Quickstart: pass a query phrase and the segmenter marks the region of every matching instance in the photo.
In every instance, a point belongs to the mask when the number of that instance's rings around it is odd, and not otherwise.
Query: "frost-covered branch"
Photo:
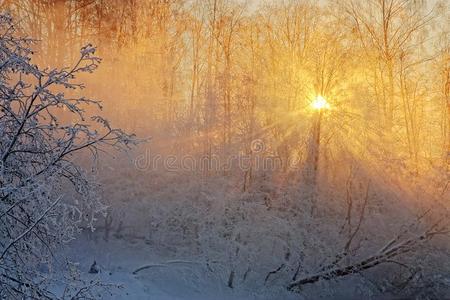
[[[427,242],[437,235],[448,234],[448,228],[439,224],[442,222],[437,222],[431,226],[428,230],[417,236],[394,242],[389,242],[376,253],[363,259],[357,261],[351,264],[340,267],[338,266],[320,272],[316,274],[310,275],[294,281],[288,285],[288,290],[294,291],[300,289],[303,285],[315,283],[320,280],[332,280],[349,275],[358,273],[365,270],[370,269],[381,264],[390,263],[396,258],[404,254],[415,251],[421,245]]]
[[[0,15],[0,223],[0,297],[43,298],[55,298],[46,288],[45,279],[38,281],[39,276],[33,267],[40,263],[47,263],[54,247],[60,243],[73,239],[83,225],[93,228],[97,215],[105,213],[105,206],[97,194],[98,186],[77,161],[84,157],[98,158],[100,152],[115,150],[125,150],[138,143],[134,136],[111,126],[107,120],[95,114],[103,108],[99,101],[79,96],[79,90],[84,88],[83,84],[76,81],[78,75],[95,71],[102,60],[95,55],[96,48],[89,44],[81,49],[79,58],[73,66],[59,69],[51,68],[42,69],[32,63],[34,40],[17,34],[12,18],[8,15]],[[64,191],[73,196],[64,198]]]

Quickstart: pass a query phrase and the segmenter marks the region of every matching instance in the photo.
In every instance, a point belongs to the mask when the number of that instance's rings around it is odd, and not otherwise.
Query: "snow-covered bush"
[[[115,161],[113,171],[108,167],[101,173],[104,184],[110,186],[105,191],[105,198],[110,200],[111,228],[110,245],[119,242],[159,256],[162,265],[166,261],[188,261],[196,263],[187,267],[193,273],[207,271],[201,274],[215,279],[226,289],[257,294],[263,299],[288,299],[286,295],[296,295],[286,290],[298,292],[307,299],[326,298],[339,298],[390,295],[410,297],[419,290],[430,289],[423,294],[435,293],[437,300],[448,292],[445,275],[450,266],[444,258],[448,249],[448,230],[445,207],[425,205],[430,196],[414,201],[406,193],[402,193],[362,166],[346,157],[338,156],[345,162],[340,169],[318,176],[317,211],[312,215],[307,186],[299,185],[295,179],[292,184],[280,184],[255,175],[253,187],[243,193],[239,178],[211,176],[202,184],[199,177],[187,172],[165,172],[161,170],[148,170],[132,169]],[[206,283],[191,274],[177,274],[177,279],[188,281],[190,287]],[[152,267],[140,269],[137,274],[159,279],[160,273]],[[170,264],[164,271],[171,275],[177,269]],[[144,259],[143,265],[153,265],[156,261]],[[432,278],[438,288],[428,285]],[[442,250],[436,252],[438,244]]]
[[[101,109],[100,102],[79,96],[85,85],[74,81],[78,74],[94,72],[101,60],[95,56],[95,48],[90,45],[81,48],[80,58],[72,66],[60,69],[40,68],[32,63],[34,40],[20,35],[11,17],[4,13],[0,18],[0,222],[0,298],[55,298],[48,288],[50,283],[41,271],[52,258],[52,250],[60,243],[73,239],[82,225],[92,227],[97,215],[104,212],[105,208],[97,194],[98,186],[93,177],[81,166],[80,159],[88,155],[95,160],[99,153],[108,149],[123,150],[136,143],[134,136],[111,127],[106,119],[88,112]]]

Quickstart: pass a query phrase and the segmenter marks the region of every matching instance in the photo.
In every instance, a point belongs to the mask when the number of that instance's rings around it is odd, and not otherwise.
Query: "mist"
[[[61,71],[60,86],[48,88],[56,100],[53,110],[33,122],[57,124],[67,131],[42,138],[46,146],[55,136],[67,143],[68,127],[78,128],[90,116],[102,115],[81,129],[82,137],[74,135],[67,147],[80,143],[68,159],[72,165],[69,174],[58,171],[63,180],[57,188],[50,183],[42,209],[63,206],[71,223],[71,237],[49,246],[58,262],[35,255],[32,263],[23,263],[34,272],[68,269],[59,262],[66,259],[76,263],[80,279],[97,283],[89,289],[77,282],[81,294],[64,292],[63,284],[51,282],[40,292],[52,299],[216,299],[444,299],[450,297],[450,248],[448,232],[450,135],[450,4],[445,1],[364,0],[325,1],[137,0],[50,1],[13,0],[0,2],[0,10],[12,17],[17,36],[30,37],[28,52],[4,42],[16,56],[30,56],[30,66],[13,71],[1,82],[15,91],[14,80],[25,80],[35,64],[44,70],[28,81],[39,91],[46,91],[39,78],[51,77],[53,67]],[[14,156],[16,144],[12,129],[4,129],[0,148],[2,157],[10,157],[5,170],[31,169],[42,157],[29,160],[29,166]],[[20,283],[0,278],[0,299],[33,298]],[[0,180],[1,209],[10,213],[9,186],[23,180],[14,177]],[[24,98],[23,103],[0,113],[0,126],[3,114],[12,118],[4,128],[15,128],[14,119],[19,120],[29,100]],[[5,231],[0,238],[0,250],[11,251],[15,236]],[[71,68],[76,70],[81,48],[88,66],[72,77]],[[33,215],[24,228],[27,237],[37,228]],[[36,92],[24,86],[19,98]],[[87,193],[83,187],[84,182],[95,182]],[[67,79],[84,85],[64,86]],[[73,181],[74,174],[83,174],[83,181]],[[60,195],[61,204],[48,200]],[[76,109],[67,103],[77,98]],[[47,151],[56,154],[59,145]],[[89,148],[100,140],[101,147]]]

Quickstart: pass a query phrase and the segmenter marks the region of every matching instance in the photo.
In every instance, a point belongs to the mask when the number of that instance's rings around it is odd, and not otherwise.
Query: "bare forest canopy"
[[[131,0],[51,0],[43,1],[21,0],[6,0],[1,2],[0,8],[14,15],[21,30],[40,41],[36,46],[35,62],[41,65],[64,66],[73,62],[82,46],[89,42],[98,47],[98,54],[103,60],[99,70],[86,78],[88,88],[83,92],[103,101],[107,115],[115,123],[142,136],[152,136],[155,144],[164,147],[164,151],[200,155],[228,155],[237,153],[252,154],[252,142],[261,140],[266,155],[277,155],[286,171],[290,161],[306,162],[315,112],[309,104],[319,95],[326,99],[331,107],[323,116],[320,140],[326,143],[323,156],[337,165],[343,156],[362,162],[371,171],[389,170],[392,165],[407,178],[416,178],[426,174],[436,176],[436,168],[443,172],[437,176],[442,181],[449,162],[450,130],[449,2],[445,1],[379,0],[365,1],[244,1],[210,0],[200,1],[166,0],[143,1]]]

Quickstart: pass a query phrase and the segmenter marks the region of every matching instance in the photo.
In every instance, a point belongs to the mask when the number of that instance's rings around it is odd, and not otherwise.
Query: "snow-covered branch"
[[[97,159],[100,152],[115,150],[125,150],[137,143],[135,136],[111,126],[107,120],[100,116],[88,114],[102,109],[100,102],[80,96],[78,90],[83,89],[84,85],[76,81],[76,77],[82,73],[90,73],[97,69],[101,59],[95,55],[96,48],[89,44],[81,49],[79,58],[72,67],[64,68],[42,69],[31,63],[33,52],[31,48],[34,40],[18,35],[10,15],[0,15],[0,221],[0,297],[45,298],[55,298],[46,289],[45,284],[37,279],[33,265],[47,262],[53,248],[61,242],[72,240],[83,224],[92,228],[97,215],[105,212],[105,206],[97,194],[98,184],[86,173],[77,160],[85,156]],[[71,200],[62,193],[63,189],[74,195]]]

